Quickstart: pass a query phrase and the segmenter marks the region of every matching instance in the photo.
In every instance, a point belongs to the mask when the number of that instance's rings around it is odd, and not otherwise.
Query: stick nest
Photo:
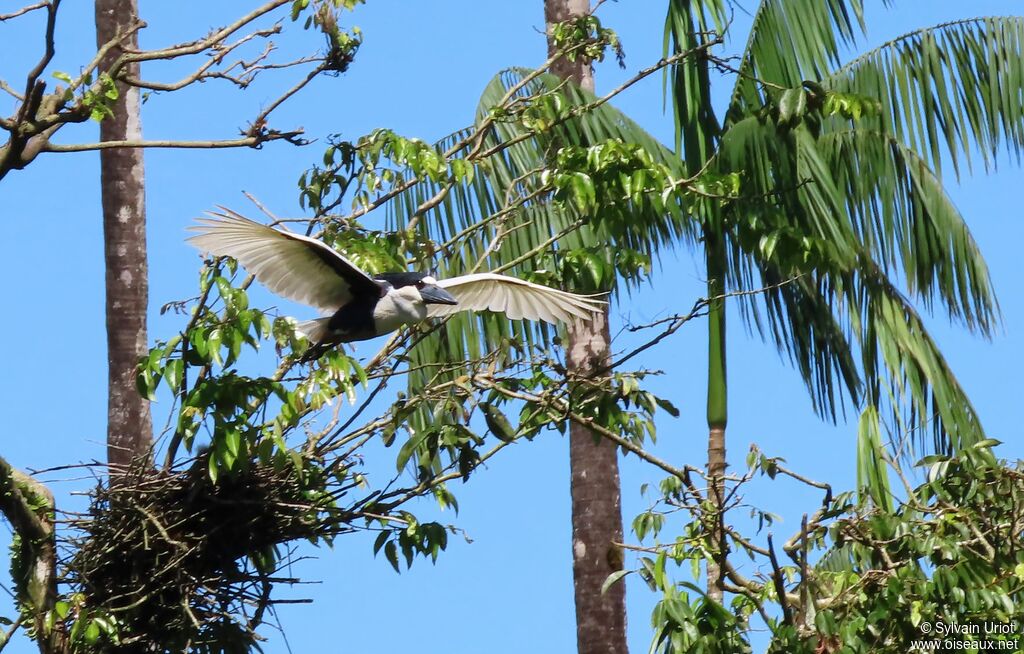
[[[269,594],[273,583],[298,581],[275,576],[284,558],[278,546],[301,538],[314,540],[324,536],[326,506],[316,484],[294,466],[277,467],[253,464],[246,471],[212,482],[206,472],[204,457],[189,469],[175,473],[139,467],[117,477],[112,485],[100,485],[94,492],[88,518],[75,522],[79,535],[72,542],[72,555],[66,564],[68,584],[82,595],[90,611],[105,613],[116,621],[117,638],[109,650],[121,652],[187,651],[247,651],[257,639],[255,629],[272,601]]]

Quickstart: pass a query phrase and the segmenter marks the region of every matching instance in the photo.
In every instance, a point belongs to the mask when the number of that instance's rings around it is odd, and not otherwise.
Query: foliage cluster
[[[826,652],[906,652],[913,641],[929,641],[929,628],[922,623],[964,626],[961,632],[942,634],[954,647],[970,650],[994,646],[984,642],[1020,640],[1014,621],[1019,620],[1024,600],[1024,553],[1021,549],[1024,474],[1020,465],[996,460],[988,450],[994,441],[967,448],[954,456],[927,456],[914,467],[928,478],[915,487],[897,463],[890,468],[904,484],[898,507],[892,510],[869,505],[849,492],[834,495],[830,486],[789,470],[783,461],[751,448],[746,474],[729,482],[727,516],[720,517],[691,475],[667,477],[652,493],[652,507],[633,520],[638,567],[609,579],[609,583],[635,572],[661,597],[651,617],[656,634],[653,650],[660,652],[751,652],[752,617],[759,615],[771,633],[769,652],[821,653]],[[812,487],[824,492],[822,502],[777,550],[774,538],[775,516],[745,498],[756,493],[749,487],[757,478]],[[727,524],[729,554],[726,577],[731,600],[724,605],[712,601],[688,579],[700,577],[700,564],[714,552],[713,525],[721,519]],[[983,623],[1008,625],[1006,633],[972,631],[969,626]],[[748,511],[752,521],[735,516]],[[758,536],[767,531],[766,543]]]

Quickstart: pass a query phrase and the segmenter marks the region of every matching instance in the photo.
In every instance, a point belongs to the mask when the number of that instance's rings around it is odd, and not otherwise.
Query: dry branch
[[[333,53],[322,56],[309,56],[282,62],[268,60],[274,49],[272,42],[253,58],[226,64],[227,57],[244,45],[258,39],[266,39],[281,32],[281,23],[237,35],[262,19],[289,4],[291,0],[275,0],[265,3],[226,26],[212,31],[206,37],[152,50],[127,50],[107,65],[108,53],[146,25],[141,21],[98,47],[96,53],[67,86],[58,86],[49,93],[41,77],[52,61],[56,50],[54,35],[61,0],[52,0],[31,5],[11,14],[0,16],[0,20],[11,19],[37,9],[46,9],[47,17],[43,55],[26,76],[24,93],[17,93],[6,80],[0,80],[0,88],[19,102],[13,117],[0,117],[0,128],[9,133],[7,142],[0,145],[0,180],[13,170],[23,169],[41,153],[79,152],[113,148],[172,148],[191,149],[253,147],[280,140],[299,145],[306,144],[302,129],[280,130],[268,128],[267,121],[270,114],[307,84],[312,78],[332,66],[327,61]],[[224,79],[244,89],[263,71],[318,63],[302,80],[273,101],[255,117],[241,138],[200,140],[109,141],[97,143],[53,143],[51,139],[65,126],[85,122],[109,110],[101,106],[110,80],[135,88],[150,91],[173,92],[210,79]],[[171,61],[203,54],[209,57],[190,73],[172,82],[141,79],[132,69],[140,62]]]

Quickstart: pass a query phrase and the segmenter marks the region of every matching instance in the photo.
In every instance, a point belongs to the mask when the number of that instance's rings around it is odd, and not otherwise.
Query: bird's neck
[[[415,287],[410,286],[392,290],[378,301],[373,312],[373,317],[377,333],[381,334],[395,330],[404,325],[420,322],[427,317],[427,308]]]

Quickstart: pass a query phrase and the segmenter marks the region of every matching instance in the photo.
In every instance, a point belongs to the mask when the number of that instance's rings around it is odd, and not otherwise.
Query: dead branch
[[[55,54],[55,47],[54,36],[57,13],[61,0],[53,0],[45,4],[47,11],[47,22],[45,30],[45,49],[44,54],[37,64],[29,72],[24,93],[26,100],[22,105],[17,116],[16,123],[21,123],[37,109],[46,84],[39,82],[39,77],[52,60]]]
[[[225,67],[226,58],[248,43],[281,33],[281,23],[258,29],[227,42],[249,25],[288,4],[291,0],[273,0],[265,3],[226,26],[212,31],[203,38],[152,50],[126,50],[107,66],[108,55],[132,34],[146,26],[140,21],[98,48],[96,53],[67,87],[59,86],[48,94],[41,76],[53,59],[55,51],[54,32],[60,0],[52,0],[31,5],[5,17],[10,18],[37,9],[47,9],[44,54],[27,75],[24,92],[20,94],[0,79],[0,89],[20,102],[17,111],[10,118],[0,117],[0,128],[10,133],[7,143],[0,145],[0,179],[13,170],[23,169],[41,152],[79,152],[113,148],[166,148],[195,149],[253,147],[280,140],[299,145],[308,143],[301,128],[286,131],[267,128],[267,120],[270,113],[308,84],[310,80],[325,69],[324,56],[308,56],[285,62],[268,61],[274,49],[272,42],[252,59],[241,58]],[[57,144],[50,140],[65,125],[87,122],[97,112],[96,101],[111,80],[149,91],[173,92],[210,79],[224,79],[244,89],[263,71],[288,68],[314,62],[321,62],[305,78],[276,99],[254,119],[241,139],[114,141],[96,143]],[[210,57],[188,75],[172,82],[145,80],[132,71],[132,66],[143,61],[168,61],[205,53]]]
[[[78,144],[61,144],[47,143],[43,148],[42,152],[80,152],[116,148],[155,148],[178,149],[208,149],[250,147],[258,147],[264,143],[279,140],[287,140],[295,143],[304,133],[303,129],[289,132],[269,132],[264,135],[249,136],[236,139],[218,140],[182,141],[173,140],[123,141],[112,141]]]
[[[35,10],[47,7],[50,4],[48,0],[43,0],[34,4],[23,7],[20,9],[7,14],[0,14],[0,22],[2,22],[21,16]]]
[[[214,78],[222,78],[233,82],[241,88],[246,88],[253,78],[234,77],[227,73],[235,68],[242,67],[243,75],[253,69],[260,70],[259,63],[265,60],[274,50],[273,43],[268,43],[264,50],[251,63],[240,60],[223,71],[209,71],[214,67],[222,64],[225,58],[233,51],[256,38],[264,38],[281,33],[280,24],[273,27],[255,31],[229,44],[212,46],[209,59],[192,73],[175,82],[168,83],[145,80],[125,75],[121,78],[126,84],[146,90],[167,92],[179,90],[196,82]]]

